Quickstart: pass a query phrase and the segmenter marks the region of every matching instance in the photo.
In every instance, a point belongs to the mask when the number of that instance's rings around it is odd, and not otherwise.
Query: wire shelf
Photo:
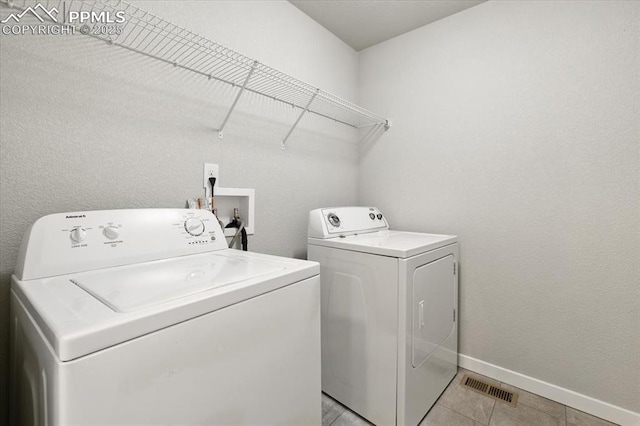
[[[380,127],[386,130],[390,127],[390,121],[355,104],[281,72],[233,50],[190,31],[124,1],[116,0],[48,0],[42,1],[26,0],[2,1],[23,12],[40,5],[52,13],[54,7],[58,17],[53,19],[59,24],[75,27],[75,31],[164,62],[238,88],[235,99],[218,131],[220,137],[229,118],[243,92],[248,91],[287,104],[301,111],[299,117],[282,141],[283,146],[305,113],[311,113],[355,128]],[[79,22],[83,12],[86,17],[106,17],[119,23],[113,34],[99,34],[92,30],[92,24]]]

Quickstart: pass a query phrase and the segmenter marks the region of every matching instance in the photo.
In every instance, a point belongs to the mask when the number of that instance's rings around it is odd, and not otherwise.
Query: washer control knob
[[[339,227],[341,223],[339,217],[334,213],[329,213],[327,217],[330,224],[335,227]]]
[[[188,218],[184,223],[184,227],[187,232],[188,233],[193,236],[198,236],[203,234],[205,230],[204,223],[200,219],[196,218]]]
[[[371,220],[374,220],[375,218],[376,217],[374,213],[369,213],[369,216]]]
[[[70,234],[70,238],[73,242],[78,243],[80,243],[85,240],[86,236],[86,231],[84,228],[80,227],[76,227],[71,230]]]
[[[118,227],[114,226],[105,226],[103,230],[103,235],[107,238],[111,240],[114,240],[119,237],[119,232]]]
[[[377,217],[379,220],[382,220],[383,216],[380,212],[379,214],[378,212]]]

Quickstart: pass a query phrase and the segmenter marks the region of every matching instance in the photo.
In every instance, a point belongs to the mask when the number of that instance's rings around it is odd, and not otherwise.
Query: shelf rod
[[[308,111],[312,103],[318,94],[320,90],[321,89],[316,89],[316,90],[312,97],[311,97],[303,111],[302,111],[293,125],[287,134],[284,138],[282,142],[282,149],[285,149],[285,145],[287,140],[302,118],[304,114]]]
[[[243,84],[234,101],[223,122],[218,131],[218,138],[223,139],[223,131],[230,116],[237,104],[239,99],[244,91],[256,67],[258,62],[254,61],[252,66],[248,73],[248,74]]]

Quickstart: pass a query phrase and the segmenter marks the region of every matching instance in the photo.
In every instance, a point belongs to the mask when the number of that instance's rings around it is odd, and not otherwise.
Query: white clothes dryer
[[[11,287],[12,396],[11,403],[12,425],[226,424],[321,424],[320,365],[320,297],[319,268],[317,263],[228,249],[220,224],[209,211],[178,209],[147,209],[78,212],[46,216],[35,222],[24,237]]]
[[[457,373],[458,245],[456,236],[395,231],[390,230],[386,220],[376,207],[338,207],[310,211],[308,227],[308,259],[319,262],[321,270],[322,390],[373,423],[379,425],[417,425]]]

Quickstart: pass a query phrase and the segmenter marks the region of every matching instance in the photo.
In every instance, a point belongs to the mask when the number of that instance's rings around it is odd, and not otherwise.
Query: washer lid
[[[328,239],[308,238],[308,244],[325,246],[348,250],[387,256],[401,258],[407,258],[457,242],[457,237],[449,235],[431,234],[399,231],[383,230],[372,233],[332,238]]]
[[[121,268],[117,271],[105,270],[86,273],[70,280],[116,312],[131,312],[197,293],[222,287],[239,282],[284,270],[283,265],[241,257],[229,257],[212,255],[202,258],[189,257],[168,262],[158,262]]]
[[[165,328],[307,279],[319,275],[319,265],[315,262],[226,249],[214,252],[199,254],[40,279],[23,281],[12,275],[12,296],[19,311],[27,311],[60,361],[69,361]]]

